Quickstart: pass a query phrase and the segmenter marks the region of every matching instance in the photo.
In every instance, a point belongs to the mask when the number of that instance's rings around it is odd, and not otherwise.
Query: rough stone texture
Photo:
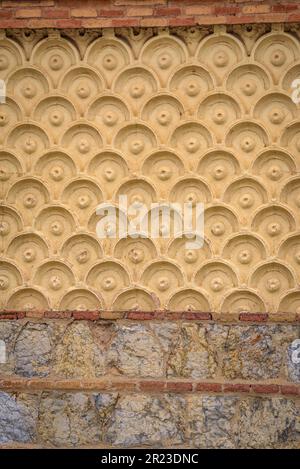
[[[0,372],[6,374],[10,374],[14,372],[15,362],[14,348],[17,335],[21,327],[20,321],[8,321],[4,320],[0,322],[0,340],[4,341],[5,346],[5,350],[6,362],[4,363],[0,363]]]
[[[176,343],[179,331],[180,331],[180,325],[174,322],[168,323],[158,323],[152,322],[149,326],[156,336],[164,352],[170,352],[174,347]]]
[[[300,446],[299,399],[275,396],[265,397],[250,396],[250,384],[261,382],[260,392],[277,392],[277,383],[290,384],[300,382],[300,365],[292,360],[299,337],[299,326],[287,324],[250,325],[213,323],[148,321],[144,323],[119,320],[114,321],[32,320],[23,319],[18,321],[0,321],[0,337],[7,344],[8,362],[0,365],[2,377],[17,375],[27,378],[47,376],[47,380],[80,378],[96,381],[97,377],[105,377],[104,383],[128,377],[128,388],[113,387],[105,392],[51,391],[30,394],[22,393],[0,393],[0,444],[32,443],[48,447],[76,447],[96,445],[109,445],[125,447],[144,445],[154,447],[186,446],[198,448],[230,448],[247,447],[287,448]],[[221,387],[213,388],[216,382],[242,380],[241,384],[228,389],[236,395],[205,394],[210,391],[221,392]],[[201,392],[185,394],[191,385],[191,380],[211,380]],[[148,386],[131,388],[132,379],[152,378],[141,382]],[[248,394],[240,393],[245,388]],[[163,387],[167,377],[167,388]]]
[[[217,366],[215,355],[212,345],[207,342],[206,331],[205,327],[195,324],[183,324],[180,333],[178,340],[171,355],[170,355],[168,363],[168,376],[177,376],[197,378],[212,378],[214,377]]]
[[[226,396],[191,396],[188,400],[188,418],[190,426],[189,437],[193,447],[204,448],[232,448],[236,447],[237,422],[236,418],[239,400],[238,398]]]
[[[94,377],[97,375],[103,374],[105,370],[105,358],[96,344],[90,326],[87,322],[76,322],[69,325],[56,349],[56,353],[54,371],[57,374],[66,377]]]
[[[288,355],[287,360],[287,365],[286,363],[288,377],[291,381],[300,382],[300,365],[299,361],[300,355],[300,340],[296,338],[296,340],[289,344],[287,354]],[[294,356],[295,355],[296,357],[296,361],[294,357]]]
[[[147,327],[142,324],[132,324],[130,325],[121,325],[117,328],[117,332],[112,343],[108,357],[110,366],[114,366],[120,373],[130,376],[147,377],[161,377],[164,373],[164,358],[163,351],[157,339],[154,335]]]
[[[0,322],[0,339],[5,340],[7,351],[7,363],[0,364],[0,373],[10,376],[14,374],[25,377],[44,376],[56,378],[91,378],[105,376],[124,376],[142,378],[178,378],[201,379],[262,381],[272,379],[295,383],[300,381],[300,364],[292,362],[292,355],[295,350],[295,342],[300,336],[300,328],[296,325],[284,325],[268,324],[260,325],[220,324],[188,322],[171,323],[150,321],[146,323],[139,323],[128,321],[70,321],[64,320],[27,322],[26,320]]]
[[[228,329],[228,333],[224,348],[224,352],[222,368],[224,377],[230,379],[264,379],[275,378],[279,376],[282,366],[287,360],[287,348],[299,334],[299,330],[297,327],[274,325],[263,325],[261,326],[233,326]]]
[[[55,392],[53,393],[44,393],[41,400],[39,412],[39,419],[38,430],[41,441],[46,444],[51,444],[55,446],[73,446],[89,444],[94,444],[100,441],[102,424],[104,412],[103,407],[111,405],[111,400],[105,401],[104,396],[101,401],[95,396],[82,393],[65,393]],[[98,412],[97,407],[102,408],[102,414]],[[96,398],[97,406],[94,403]]]
[[[105,436],[105,440],[114,445],[129,446],[145,444],[159,446],[168,446],[168,442],[173,445],[183,442],[184,436],[184,427],[183,423],[184,409],[185,402],[183,398],[172,395],[160,396],[156,396],[137,394],[121,397],[116,406],[107,425]]]
[[[51,337],[51,332],[50,327],[46,324],[28,323],[20,333],[16,341],[15,350],[15,369],[16,373],[26,377],[39,376],[47,376],[49,373],[49,368],[52,350]]]
[[[239,435],[238,439],[240,447],[257,448],[299,447],[300,441],[300,409],[299,404],[284,398],[275,398],[270,399],[268,398],[255,398],[243,400],[240,403]]]
[[[36,396],[28,395],[19,395],[18,397],[13,394],[11,394],[0,392],[0,442],[1,444],[9,442],[28,442],[33,441],[36,437],[37,406],[38,401],[33,398]]]
[[[289,399],[281,397],[217,396],[208,395],[150,394],[87,393],[81,392],[67,393],[54,391],[37,394],[18,394],[0,393],[0,443],[5,444],[18,442],[38,444],[43,447],[77,447],[101,444],[122,447],[149,446],[155,448],[183,445],[194,448],[300,448],[300,399]]]

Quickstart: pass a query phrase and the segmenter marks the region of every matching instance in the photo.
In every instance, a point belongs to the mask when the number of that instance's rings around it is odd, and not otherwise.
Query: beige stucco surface
[[[300,55],[299,38],[279,25],[269,28],[263,25],[254,27],[215,27],[214,32],[199,28],[168,30],[112,30],[81,32],[64,31],[12,32],[0,38],[0,77],[6,84],[6,103],[0,104],[0,191],[1,309],[132,309],[149,310],[164,308],[175,310],[296,312],[300,310],[299,280],[300,276],[300,177],[300,107],[292,101],[292,81],[300,77]],[[185,238],[172,234],[170,238],[149,238],[99,239],[96,234],[96,208],[100,203],[117,204],[119,195],[127,195],[129,203],[142,202],[148,207],[154,202],[203,203],[205,210],[204,227],[205,241],[202,249],[186,249]]]

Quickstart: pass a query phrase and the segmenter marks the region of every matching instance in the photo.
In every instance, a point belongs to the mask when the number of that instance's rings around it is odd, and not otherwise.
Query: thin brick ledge
[[[283,395],[300,396],[300,385],[296,384],[284,383],[279,384],[275,383],[251,382],[222,382],[203,381],[173,380],[162,380],[132,379],[124,378],[120,379],[114,378],[82,379],[62,379],[32,378],[28,379],[24,378],[14,378],[2,376],[0,379],[0,390],[5,391],[42,391],[51,390],[76,391],[86,391],[135,392],[140,391],[152,393],[164,392],[171,393],[186,393],[190,392],[205,393],[235,394],[264,395],[268,394]]]
[[[286,323],[300,323],[300,315],[295,313],[278,312],[273,314],[266,313],[246,312],[238,314],[233,314],[229,312],[223,312],[219,313],[200,311],[171,311],[167,310],[145,311],[120,311],[94,310],[78,311],[66,310],[62,311],[56,310],[33,310],[29,311],[3,310],[0,313],[0,320],[42,319],[53,320],[69,319],[90,321],[103,320],[117,320],[148,321],[152,320],[167,321],[176,321],[180,320],[189,321],[208,321],[226,323]]]

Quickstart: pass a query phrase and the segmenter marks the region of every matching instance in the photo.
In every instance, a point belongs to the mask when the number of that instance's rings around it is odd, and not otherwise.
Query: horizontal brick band
[[[87,4],[82,0],[72,2],[68,0],[30,1],[7,1],[0,2],[0,19],[2,28],[98,28],[115,27],[190,26],[202,24],[236,24],[255,23],[296,22],[300,20],[300,3],[295,1],[264,0],[251,2],[240,0],[232,0],[225,4],[219,0],[202,2],[195,0],[109,0],[102,1],[90,0]]]
[[[26,318],[31,319],[69,319],[90,321],[103,320],[118,320],[120,319],[138,321],[161,320],[174,321],[178,320],[193,321],[235,322],[248,322],[252,323],[271,322],[287,322],[296,323],[300,321],[300,315],[296,313],[284,312],[280,312],[272,314],[266,313],[248,313],[232,314],[228,312],[220,313],[196,311],[169,311],[165,310],[153,311],[55,311],[41,310],[25,311],[5,310],[0,312],[0,320],[18,320]]]
[[[0,377],[0,389],[3,391],[44,391],[48,390],[65,391],[100,391],[137,392],[141,391],[151,393],[165,392],[170,393],[183,393],[194,392],[200,393],[241,394],[279,394],[295,396],[300,396],[300,385],[293,385],[286,383],[282,384],[250,383],[232,383],[204,382],[181,380],[147,380],[103,378],[91,379],[67,379],[59,380],[39,378],[33,378],[29,379],[9,377]]]

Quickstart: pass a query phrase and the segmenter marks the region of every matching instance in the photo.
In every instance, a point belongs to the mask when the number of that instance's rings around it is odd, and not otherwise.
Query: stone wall
[[[0,77],[6,83],[7,101],[1,104],[0,165],[1,174],[0,315],[0,445],[7,447],[102,447],[287,448],[300,446],[300,368],[295,356],[300,332],[299,254],[300,146],[299,107],[291,99],[291,83],[299,77],[299,1],[223,2],[106,0],[80,1],[0,1],[0,55]],[[205,198],[208,221],[204,248],[197,254],[185,250],[180,239],[102,241],[95,236],[95,204],[99,199],[114,202],[120,190],[139,200],[195,200]]]
[[[122,393],[94,392],[61,392],[54,391],[35,393],[0,393],[0,424],[3,429],[0,441],[4,444],[13,440],[19,442],[19,447],[117,447],[186,448],[299,448],[299,401],[292,398],[270,397],[231,396],[202,394],[187,395],[169,394]]]
[[[7,363],[1,365],[1,370],[6,376],[31,378],[36,377],[56,379],[74,378],[91,379],[105,376],[141,379],[157,379],[214,380],[211,382],[224,382],[233,380],[270,382],[291,384],[300,380],[300,367],[291,362],[292,344],[299,336],[300,326],[293,324],[225,324],[208,321],[199,322],[191,321],[138,321],[118,320],[114,321],[56,320],[37,320],[23,319],[15,321],[0,320],[0,338],[7,342]]]
[[[46,319],[27,318],[16,320],[0,320],[0,338],[7,343],[7,363],[1,365],[0,394],[0,443],[5,446],[44,447],[125,446],[219,448],[300,447],[300,366],[291,359],[295,346],[295,340],[299,338],[300,326],[296,324],[218,323],[211,321],[158,321]]]

